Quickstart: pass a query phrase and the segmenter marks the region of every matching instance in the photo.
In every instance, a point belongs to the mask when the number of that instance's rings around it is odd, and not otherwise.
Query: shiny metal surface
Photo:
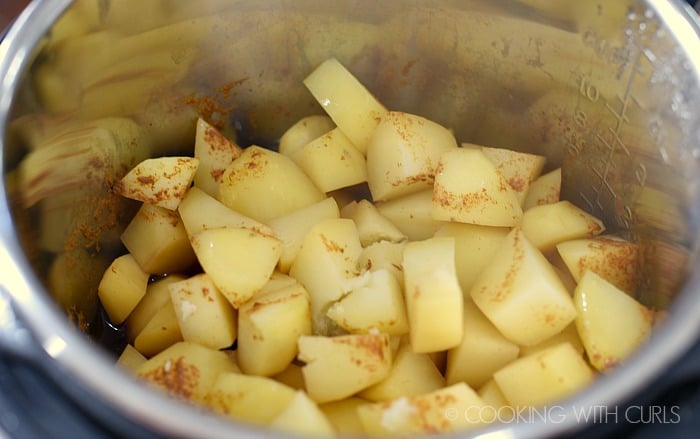
[[[53,22],[72,1],[35,1],[21,16],[0,47],[0,132],[4,133],[1,159],[4,173],[21,161],[24,148],[10,130],[21,115],[46,112],[86,121],[107,116],[129,116],[146,128],[148,149],[137,153],[158,155],[190,134],[193,111],[204,112],[228,126],[242,125],[250,139],[269,144],[299,116],[320,112],[300,81],[318,62],[333,54],[346,64],[388,107],[418,113],[453,128],[459,140],[546,154],[552,167],[562,164],[568,177],[563,183],[566,197],[602,216],[609,228],[639,241],[645,249],[645,282],[639,296],[646,303],[668,308],[668,317],[644,347],[625,364],[561,406],[564,421],[489,428],[482,433],[533,438],[580,428],[573,415],[577,407],[616,404],[642,389],[695,341],[700,331],[700,280],[696,271],[700,209],[700,28],[691,10],[678,1],[550,2],[541,0],[501,1],[338,1],[257,1],[213,0],[205,2],[165,1],[138,2],[141,13],[134,15],[136,2],[77,1],[54,27]],[[111,359],[69,324],[30,265],[30,252],[21,247],[15,218],[45,197],[71,190],[68,184],[39,189],[26,207],[11,209],[7,194],[0,208],[0,284],[40,347],[56,361],[46,367],[62,367],[118,410],[160,432],[187,437],[226,437],[233,426],[144,390],[142,384],[115,370]],[[236,437],[260,437],[265,433],[236,424]],[[73,34],[90,33],[90,39],[73,39]],[[108,249],[110,235],[98,237]]]

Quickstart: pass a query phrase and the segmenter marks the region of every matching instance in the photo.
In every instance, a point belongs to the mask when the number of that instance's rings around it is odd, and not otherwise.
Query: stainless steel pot
[[[502,432],[509,436],[538,437],[572,431],[584,426],[575,418],[576,408],[618,404],[643,390],[696,341],[700,330],[700,278],[697,270],[700,166],[700,27],[691,10],[679,1],[645,0],[550,2],[545,0],[457,1],[272,1],[213,0],[204,2],[170,1],[35,0],[16,22],[0,46],[0,122],[3,171],[7,176],[42,134],[40,121],[88,122],[106,116],[131,116],[143,130],[143,149],[129,151],[133,158],[180,147],[192,130],[192,115],[200,111],[260,143],[272,144],[281,131],[300,116],[320,112],[301,86],[301,79],[320,61],[331,55],[338,57],[389,107],[421,114],[453,128],[459,140],[547,154],[551,166],[565,166],[564,196],[605,219],[608,228],[638,240],[644,248],[645,281],[639,298],[647,304],[667,308],[668,315],[647,343],[625,363],[561,405],[557,421],[494,426],[477,433]],[[0,346],[5,354],[23,357],[59,379],[80,383],[84,406],[103,404],[130,421],[163,435],[206,438],[267,436],[264,431],[219,419],[146,390],[143,385],[114,367],[114,359],[70,323],[45,286],[32,248],[44,255],[58,236],[20,240],[24,222],[46,196],[57,196],[76,187],[74,163],[59,160],[50,170],[52,185],[38,186],[19,206],[10,202],[11,178],[5,178],[0,216]],[[90,238],[108,252],[115,233]],[[88,191],[90,201],[109,191],[99,184]],[[111,170],[119,172],[118,159]]]

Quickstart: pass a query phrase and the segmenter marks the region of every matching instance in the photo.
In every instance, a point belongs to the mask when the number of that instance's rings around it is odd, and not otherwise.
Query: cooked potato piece
[[[146,357],[151,357],[179,342],[183,341],[183,337],[181,333],[177,316],[172,301],[169,300],[152,316],[141,330],[136,335],[134,341],[134,347]]]
[[[523,209],[526,210],[532,207],[539,205],[555,203],[560,201],[561,183],[561,168],[557,168],[547,173],[542,175],[532,182],[528,191],[523,205]]]
[[[367,181],[367,171],[364,156],[343,133],[340,129],[336,128],[310,142],[291,156],[295,163],[302,169],[315,185],[323,192],[328,192],[362,183]]]
[[[459,345],[448,350],[445,377],[448,385],[463,381],[473,388],[477,388],[481,386],[492,377],[493,373],[509,363],[518,357],[519,347],[504,337],[483,314],[473,302],[469,301],[464,304],[463,324],[464,328],[464,334]]]
[[[515,191],[521,206],[523,206],[531,184],[539,177],[546,162],[546,157],[540,155],[521,152],[503,148],[498,148],[482,146],[481,150],[494,164],[498,172],[503,175],[510,185]]]
[[[399,229],[410,240],[422,240],[432,237],[437,230],[447,222],[435,220],[431,214],[433,193],[431,189],[419,192],[384,202],[377,203],[376,206],[380,213]]]
[[[137,260],[143,271],[153,274],[170,273],[183,271],[195,263],[196,257],[191,247],[187,233],[178,213],[175,211],[149,204],[144,203],[121,235],[121,241],[133,257]]]
[[[360,421],[357,411],[357,407],[361,405],[367,404],[367,400],[357,397],[349,397],[347,398],[318,405],[319,407],[333,426],[338,435],[349,436],[361,436],[365,434],[364,429]]]
[[[628,295],[592,271],[586,271],[579,282],[574,294],[574,299],[578,313],[576,320],[576,326],[590,362],[597,370],[606,371],[622,362],[639,346],[645,341],[651,332],[653,317],[653,312]]]
[[[194,148],[194,157],[199,159],[199,165],[194,177],[194,185],[212,197],[216,197],[218,193],[222,175],[233,160],[242,154],[242,149],[232,141],[225,136],[216,128],[200,117],[197,121]]]
[[[349,218],[353,220],[357,226],[362,246],[366,247],[376,242],[382,241],[399,242],[405,241],[406,237],[394,224],[381,214],[374,204],[367,200],[363,199],[356,202],[355,201],[345,206],[341,212],[342,217]]]
[[[604,231],[605,227],[602,221],[586,212],[568,201],[561,201],[556,203],[537,206],[528,209],[523,215],[520,226],[528,240],[539,249],[546,253],[552,251],[558,243],[575,239],[592,237],[598,235]]]
[[[323,437],[331,437],[335,436],[335,429],[326,416],[319,408],[317,404],[309,398],[307,394],[303,391],[297,391],[292,400],[269,424],[272,429],[310,437],[318,436]]]
[[[289,157],[273,151],[253,145],[244,149],[243,153],[231,163],[224,173],[219,188],[218,198],[223,204],[236,211],[259,221],[264,222],[323,200],[325,196]]]
[[[516,360],[494,373],[494,379],[508,402],[513,407],[537,406],[554,402],[569,396],[591,382],[594,377],[594,372],[579,353],[569,343],[562,343]]]
[[[168,287],[182,336],[185,341],[196,343],[214,349],[223,349],[231,346],[236,339],[236,313],[231,304],[218,290],[210,277],[205,272],[181,281],[169,284]]]
[[[344,335],[331,337],[321,336],[301,336],[298,341],[299,351],[298,359],[306,363],[302,368],[306,389],[310,397],[318,403],[333,401],[348,397],[384,379],[390,372],[392,361],[388,335],[379,333]]]
[[[474,148],[459,148],[442,154],[437,168],[432,197],[432,216],[435,220],[452,221],[489,226],[499,226],[510,227],[518,224],[523,214],[517,194],[493,163],[481,150]]]
[[[563,261],[576,282],[580,281],[585,271],[589,270],[594,272],[623,291],[631,295],[636,292],[641,281],[642,272],[641,267],[642,262],[639,244],[611,236],[598,236],[593,238],[573,240],[559,243],[556,248]]]
[[[506,421],[512,420],[515,415],[515,411],[511,408],[509,410],[509,404],[493,377],[477,389],[477,393],[487,406],[493,408],[492,414],[495,420]],[[483,414],[488,415],[489,411],[484,411]]]
[[[142,270],[133,256],[128,253],[115,259],[104,273],[98,287],[98,296],[111,322],[116,325],[123,323],[141,299],[145,295],[150,274]]]
[[[396,243],[385,241],[380,241],[363,248],[358,261],[358,265],[361,271],[374,271],[384,269],[390,272],[397,280],[402,289],[404,284],[403,267],[402,268],[403,254],[406,242]]]
[[[584,354],[584,348],[574,321],[562,330],[562,331],[538,344],[530,346],[522,346],[520,349],[520,356],[526,356],[544,349],[568,341],[575,350],[581,354]]]
[[[409,322],[409,331],[410,343],[414,351],[420,353],[440,351],[457,346],[462,339],[463,331],[463,296],[456,274],[454,258],[454,239],[450,237],[438,237],[420,241],[409,242],[404,249],[403,262],[406,305]]]
[[[216,381],[220,374],[237,371],[235,363],[223,352],[207,348],[193,343],[180,342],[171,346],[147,361],[137,369],[137,374],[151,385],[166,392],[172,396],[193,402],[204,403],[205,397]]]
[[[275,236],[279,238],[282,242],[282,251],[277,268],[283,273],[288,273],[295,258],[297,257],[302,241],[308,232],[314,225],[322,220],[339,217],[339,210],[335,201],[331,196],[318,202],[276,218],[271,220],[267,223]]]
[[[506,237],[496,253],[474,283],[470,292],[472,298],[478,307],[506,338],[519,345],[535,345],[558,333],[574,320],[576,312],[572,299],[553,267],[537,248],[531,244],[519,228],[514,228]]]
[[[310,74],[304,79],[303,83],[337,126],[352,142],[358,150],[364,154],[370,137],[387,111],[385,107],[334,57],[323,62]]]
[[[148,360],[135,348],[131,344],[127,344],[117,360],[117,364],[129,370],[134,371],[144,363]]]
[[[200,231],[191,237],[191,244],[203,269],[210,277],[216,286],[236,309],[243,304],[270,279],[281,253],[281,243],[277,238],[259,233],[245,228],[228,228],[224,227]]]
[[[129,171],[115,186],[115,191],[125,197],[151,204],[171,210],[175,210],[191,185],[200,160],[192,157],[161,157],[159,158],[147,159],[141,162]]]
[[[166,303],[170,302],[170,293],[168,287],[169,284],[186,279],[185,276],[174,274],[149,283],[145,294],[129,316],[126,330],[128,339],[132,343],[140,332],[153,317]]]
[[[191,236],[203,230],[226,227],[233,228],[243,228],[250,229],[265,235],[274,235],[272,229],[266,225],[256,220],[235,211],[226,206],[213,197],[197,187],[192,187],[188,192],[178,207],[178,211],[188,235]]]
[[[394,276],[387,270],[382,269],[374,271],[366,272],[358,279],[357,285],[353,286],[350,292],[339,300],[331,305],[326,314],[332,320],[340,327],[351,333],[363,333],[375,330],[391,335],[397,335],[406,334],[409,329],[403,294],[399,283]]]
[[[403,397],[416,396],[428,393],[444,387],[446,381],[436,366],[427,354],[416,353],[412,351],[411,346],[407,343],[402,343],[394,357],[391,369],[387,377],[378,383],[360,392],[358,396],[371,401],[385,401]]]
[[[359,416],[366,433],[372,436],[406,436],[464,431],[475,428],[484,424],[485,420],[480,414],[485,406],[480,397],[466,383],[458,383],[427,394],[409,397],[402,397],[389,401],[365,404],[357,408]]]
[[[311,141],[334,129],[335,125],[329,116],[325,115],[312,115],[303,118],[296,122],[284,132],[280,138],[278,149],[280,153],[291,157],[298,151]]]
[[[281,383],[293,388],[297,390],[305,390],[305,385],[302,371],[302,367],[293,362],[288,365],[283,371],[271,377],[272,378]]]
[[[281,372],[286,369],[296,356],[298,352],[297,339],[302,335],[311,335],[311,321],[310,300],[307,292],[301,284],[296,283],[263,294],[259,293],[239,308],[238,319],[238,364],[245,373],[255,375],[270,376]]]
[[[290,269],[290,275],[298,280],[306,289],[310,295],[312,314],[313,330],[315,334],[328,334],[333,327],[332,322],[326,315],[329,306],[352,288],[350,281],[357,275],[357,263],[361,250],[361,246],[357,229],[352,220],[340,218],[322,220],[318,223],[307,233],[302,242],[299,252]]]
[[[206,395],[206,405],[220,414],[239,421],[260,425],[266,425],[285,409],[294,398],[296,391],[270,378],[247,375],[230,372],[220,373]]]

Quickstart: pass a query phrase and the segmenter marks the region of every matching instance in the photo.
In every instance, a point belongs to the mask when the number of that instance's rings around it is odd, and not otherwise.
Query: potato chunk
[[[126,254],[115,259],[105,272],[98,286],[98,296],[111,322],[118,325],[125,321],[146,293],[149,277],[149,273],[143,271],[135,259],[131,254]]]
[[[292,157],[298,151],[311,141],[334,129],[336,126],[328,115],[312,115],[300,119],[285,131],[280,138],[278,149],[280,153]]]
[[[546,157],[539,155],[526,153],[503,148],[497,148],[484,146],[480,149],[494,164],[499,173],[504,176],[516,193],[521,206],[524,205],[531,184],[539,177],[546,162]]]
[[[297,391],[292,400],[269,424],[271,428],[281,431],[294,433],[308,437],[331,437],[335,436],[335,431],[333,426],[328,419],[315,402],[311,400],[305,392],[301,391]]]
[[[347,204],[341,211],[341,216],[352,219],[357,226],[362,246],[366,247],[372,244],[380,241],[401,242],[406,240],[405,234],[398,229],[394,224],[381,214],[375,205],[367,200],[363,199]]]
[[[598,235],[604,231],[605,227],[602,221],[568,201],[561,201],[556,203],[537,206],[528,209],[523,215],[520,226],[530,242],[543,252],[547,253],[553,250],[557,244],[565,241],[582,238],[588,238]]]
[[[115,190],[124,197],[144,202],[172,210],[176,209],[189,188],[192,182],[200,160],[192,157],[161,157],[159,158],[147,159],[141,162],[128,172],[115,186]]]
[[[561,183],[561,168],[557,168],[549,172],[540,176],[532,182],[528,191],[523,205],[523,209],[526,210],[532,207],[539,205],[555,203],[560,201]]]
[[[193,180],[195,186],[211,196],[215,197],[218,193],[220,184],[223,174],[232,161],[242,154],[242,149],[232,141],[225,136],[215,127],[210,124],[202,118],[198,118],[196,126],[194,149],[194,157],[199,159],[199,164]]]

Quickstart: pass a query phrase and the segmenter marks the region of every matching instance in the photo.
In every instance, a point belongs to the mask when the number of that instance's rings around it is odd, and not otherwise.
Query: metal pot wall
[[[301,116],[320,112],[301,84],[304,76],[328,55],[340,58],[387,107],[424,115],[454,129],[458,140],[545,154],[551,167],[564,166],[563,196],[603,218],[609,228],[643,244],[645,281],[638,298],[649,305],[668,309],[650,340],[625,363],[561,405],[561,421],[488,427],[525,437],[561,433],[582,427],[573,416],[576,407],[614,405],[644,389],[693,344],[700,332],[700,283],[696,266],[700,201],[700,28],[690,9],[679,1],[551,2],[538,0],[466,1],[269,1],[215,0],[202,2],[160,1],[35,1],[11,28],[0,49],[0,130],[2,134],[3,203],[0,207],[0,273],[1,349],[42,369],[89,411],[119,429],[134,426],[159,434],[186,437],[262,437],[269,433],[241,424],[233,424],[146,390],[142,384],[114,367],[114,358],[72,325],[45,286],[42,262],[63,247],[77,224],[44,232],[45,201],[75,189],[80,180],[92,185],[75,204],[94,207],[108,195],[108,179],[74,178],[89,167],[76,171],[74,156],[48,169],[50,184],[34,184],[15,204],[11,172],[54,123],[86,123],[109,116],[131,117],[143,130],[139,148],[113,151],[112,178],[128,160],[182,150],[193,137],[194,115],[200,112],[259,144],[272,145],[285,128]],[[94,233],[79,237],[108,254],[114,247],[121,217],[112,210],[100,213]]]

